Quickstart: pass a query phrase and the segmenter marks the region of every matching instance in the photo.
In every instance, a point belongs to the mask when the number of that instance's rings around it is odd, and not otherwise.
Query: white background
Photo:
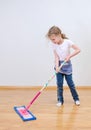
[[[77,45],[81,48],[81,53],[72,59],[73,67],[73,77],[76,85],[79,86],[91,86],[91,77],[90,79],[91,71],[91,61],[90,57],[91,53],[91,0],[55,0],[0,0],[0,86],[40,86],[46,83],[49,78],[53,75],[54,71],[54,58],[50,42],[49,41],[45,36],[51,26],[55,25],[59,27],[69,38],[71,40]],[[55,79],[50,83],[50,87],[52,85],[56,85],[56,81]],[[65,81],[64,84],[66,84]]]

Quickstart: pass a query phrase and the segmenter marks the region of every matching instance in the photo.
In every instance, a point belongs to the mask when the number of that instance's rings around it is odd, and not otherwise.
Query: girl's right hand
[[[57,74],[60,70],[59,67],[56,67],[56,72]]]

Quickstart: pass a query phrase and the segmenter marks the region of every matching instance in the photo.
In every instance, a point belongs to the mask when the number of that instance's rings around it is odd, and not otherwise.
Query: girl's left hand
[[[70,60],[70,56],[67,56],[65,59],[66,63],[67,62]]]

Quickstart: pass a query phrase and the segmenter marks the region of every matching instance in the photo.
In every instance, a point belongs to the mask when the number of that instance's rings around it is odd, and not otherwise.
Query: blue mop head
[[[36,117],[28,110],[27,110],[25,106],[16,107],[15,105],[14,109],[19,116],[20,116],[23,121],[25,121],[36,120]]]

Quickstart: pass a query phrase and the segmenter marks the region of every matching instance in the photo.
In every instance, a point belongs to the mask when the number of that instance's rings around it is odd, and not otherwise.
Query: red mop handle
[[[41,91],[39,91],[35,96],[27,107],[26,109],[29,109],[32,104],[37,98],[41,93]]]

